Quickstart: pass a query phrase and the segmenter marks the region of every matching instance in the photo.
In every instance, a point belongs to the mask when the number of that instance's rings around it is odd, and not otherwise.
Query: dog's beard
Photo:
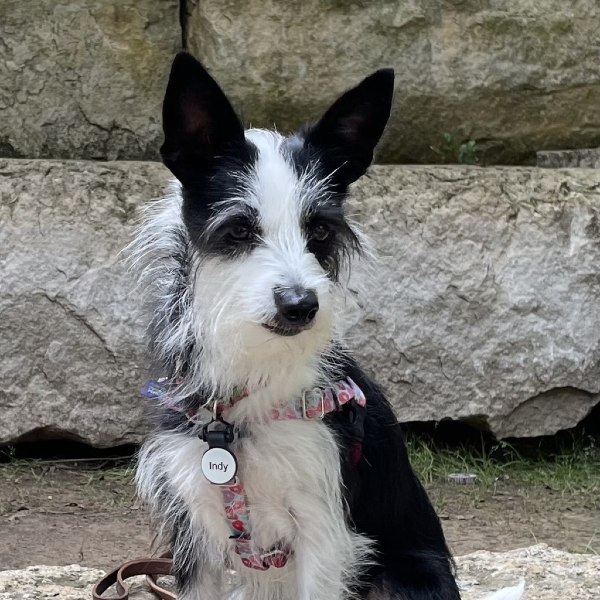
[[[328,279],[323,271],[309,255],[305,261],[311,264],[303,269],[303,283],[316,291],[319,299],[319,310],[313,322],[294,336],[281,335],[269,327],[275,320],[276,310],[273,300],[273,290],[281,281],[281,268],[275,257],[267,258],[268,250],[262,249],[247,257],[231,260],[212,258],[199,259],[194,278],[192,309],[194,313],[195,336],[201,347],[201,371],[199,375],[205,386],[223,393],[235,387],[247,387],[251,389],[272,385],[295,387],[294,380],[302,387],[313,384],[320,371],[320,363],[335,336],[336,328],[335,314],[340,314],[342,289]]]

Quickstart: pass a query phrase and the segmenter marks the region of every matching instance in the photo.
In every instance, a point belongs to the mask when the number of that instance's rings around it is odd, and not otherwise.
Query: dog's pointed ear
[[[192,179],[197,171],[208,165],[216,158],[232,152],[244,142],[244,128],[228,99],[215,81],[201,64],[189,53],[181,52],[174,59],[163,104],[163,120],[164,142],[160,150],[163,162],[183,184]]]
[[[317,124],[308,129],[305,135],[305,144],[312,146],[321,155],[321,161],[329,173],[333,173],[333,180],[343,185],[349,185],[365,173],[373,159],[374,150],[382,135],[390,115],[393,97],[394,79],[394,69],[381,69],[363,80],[359,85],[343,94],[326,112]]]

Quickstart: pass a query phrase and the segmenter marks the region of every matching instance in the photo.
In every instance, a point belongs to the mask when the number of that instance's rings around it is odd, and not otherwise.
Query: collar
[[[290,420],[294,419],[315,420],[322,420],[326,414],[339,410],[351,401],[362,407],[366,407],[366,399],[363,392],[350,377],[343,380],[338,381],[327,387],[317,387],[306,389],[299,395],[275,405],[270,411],[267,418],[271,420]],[[167,377],[149,381],[142,390],[142,394],[149,398],[156,399],[169,408],[184,413],[188,420],[198,424],[202,422],[198,417],[200,409],[193,411],[184,411],[178,404],[169,401],[169,389],[172,385]],[[229,396],[208,402],[201,407],[212,413],[213,417],[222,417],[227,411],[244,398],[250,395],[245,387],[241,390],[235,388]]]

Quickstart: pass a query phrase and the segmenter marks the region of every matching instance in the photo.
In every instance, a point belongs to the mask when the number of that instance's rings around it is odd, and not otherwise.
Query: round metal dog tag
[[[207,449],[202,458],[201,466],[203,474],[210,483],[220,485],[228,483],[234,479],[237,471],[237,463],[234,455],[226,449],[218,447]]]

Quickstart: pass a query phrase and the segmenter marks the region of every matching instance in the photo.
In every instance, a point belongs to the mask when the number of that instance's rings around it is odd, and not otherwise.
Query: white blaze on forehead
[[[307,184],[306,176],[299,177],[296,171],[284,155],[282,147],[286,138],[275,132],[264,130],[253,129],[246,131],[246,138],[258,149],[258,156],[249,182],[250,186],[251,202],[259,213],[262,227],[266,238],[284,231],[290,236],[295,228],[301,234],[302,205],[310,201],[313,191]]]
[[[308,174],[298,174],[284,153],[284,137],[274,132],[263,130],[250,130],[245,133],[247,138],[257,149],[257,158],[252,171],[245,181],[244,190],[245,201],[252,205],[258,213],[261,226],[263,245],[253,252],[256,259],[261,261],[261,271],[271,274],[273,286],[288,286],[301,285],[313,290],[325,284],[326,275],[313,255],[307,251],[303,222],[304,207],[311,203],[322,190],[315,179]]]

